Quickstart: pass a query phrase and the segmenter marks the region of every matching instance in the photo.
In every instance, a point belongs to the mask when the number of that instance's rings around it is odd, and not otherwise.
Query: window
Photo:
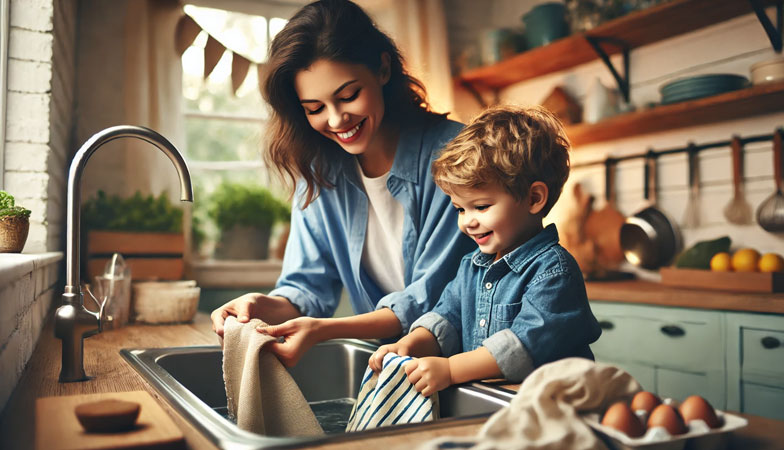
[[[183,78],[183,109],[185,117],[186,143],[185,153],[191,170],[195,197],[193,217],[197,228],[194,232],[194,253],[203,256],[211,256],[220,232],[207,216],[207,200],[219,185],[224,182],[263,185],[284,200],[287,194],[277,182],[277,178],[270,175],[261,158],[262,138],[268,118],[268,109],[259,92],[258,63],[266,61],[269,40],[288,22],[284,18],[260,16],[190,5],[185,5],[185,13],[194,19],[203,30],[182,56]],[[204,80],[205,48],[210,35],[227,49],[208,77]],[[246,77],[235,94],[232,90],[232,54],[239,54],[252,61]],[[280,231],[276,229],[273,233],[272,243]]]

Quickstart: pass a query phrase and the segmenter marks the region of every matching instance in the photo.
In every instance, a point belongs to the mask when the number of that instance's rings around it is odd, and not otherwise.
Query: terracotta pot
[[[24,247],[29,231],[29,218],[20,216],[7,216],[0,218],[0,253],[20,253]]]

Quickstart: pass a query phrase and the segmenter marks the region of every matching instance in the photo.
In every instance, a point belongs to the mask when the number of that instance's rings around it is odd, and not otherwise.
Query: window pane
[[[255,123],[229,120],[187,117],[186,122],[187,147],[186,152],[189,159],[200,161],[259,161],[261,157],[261,148],[264,123]]]

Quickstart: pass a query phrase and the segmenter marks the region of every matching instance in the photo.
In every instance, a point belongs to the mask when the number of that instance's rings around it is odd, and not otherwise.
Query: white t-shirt
[[[372,178],[366,177],[357,163],[357,166],[369,201],[368,210],[368,225],[361,260],[362,266],[365,270],[377,283],[382,290],[387,293],[403,290],[405,286],[404,275],[404,264],[402,252],[402,240],[404,216],[404,211],[402,206],[391,194],[387,188],[386,183],[389,176],[389,171],[380,177]]]

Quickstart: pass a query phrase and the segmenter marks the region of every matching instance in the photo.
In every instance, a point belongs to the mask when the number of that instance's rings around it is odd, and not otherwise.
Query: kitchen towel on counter
[[[363,377],[356,403],[353,408],[345,432],[356,431],[390,425],[408,423],[417,423],[432,420],[438,418],[438,397],[437,393],[429,397],[422,396],[408,380],[404,367],[407,362],[414,359],[408,356],[403,357],[391,352],[385,355],[380,373],[376,373],[368,367]]]
[[[229,416],[234,418],[241,429],[260,434],[272,436],[311,436],[324,434],[313,412],[296,383],[276,356],[261,349],[266,344],[276,338],[257,332],[256,327],[264,324],[261,320],[253,319],[244,324],[237,321],[235,317],[231,316],[226,319],[224,327],[223,352],[223,369]]]
[[[507,406],[493,414],[483,426],[477,436],[465,438],[460,437],[435,439],[422,445],[421,449],[461,448],[509,450],[532,449],[607,449],[604,444],[580,417],[581,413],[596,410],[602,410],[616,401],[628,398],[642,389],[639,383],[628,373],[616,367],[582,358],[568,358],[540,366],[524,380],[518,392]]]

